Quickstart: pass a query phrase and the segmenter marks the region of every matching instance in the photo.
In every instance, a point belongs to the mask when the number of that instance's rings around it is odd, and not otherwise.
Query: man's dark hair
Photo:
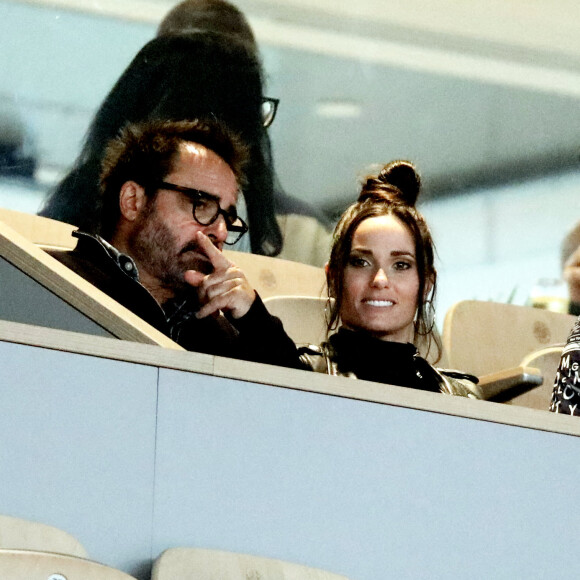
[[[156,185],[172,172],[175,161],[182,143],[189,142],[204,146],[219,156],[230,166],[240,186],[244,183],[244,169],[248,156],[247,148],[238,136],[221,123],[214,120],[168,121],[153,120],[140,123],[127,124],[116,138],[110,141],[104,152],[100,175],[101,209],[102,215],[99,234],[110,241],[120,218],[119,197],[120,189],[125,182],[134,181],[143,187],[147,195],[151,197],[156,193]]]

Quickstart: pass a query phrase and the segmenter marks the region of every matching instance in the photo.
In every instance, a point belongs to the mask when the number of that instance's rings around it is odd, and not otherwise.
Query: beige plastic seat
[[[349,580],[344,576],[338,575],[327,571],[278,560],[223,551],[193,548],[173,548],[165,551],[156,561],[153,567],[151,580]]]
[[[18,211],[0,208],[0,221],[4,222],[21,235],[38,246],[44,249],[51,249],[62,250],[73,249],[76,245],[77,239],[71,236],[72,232],[77,228],[69,224],[48,218],[36,215]]]
[[[564,346],[563,344],[547,347],[531,353],[522,360],[521,366],[527,368],[531,367],[538,369],[543,382],[535,388],[518,392],[517,389],[505,394],[509,395],[504,402],[515,405],[544,410],[549,409],[556,374]]]
[[[224,254],[232,261],[243,270],[247,278],[263,299],[273,296],[302,296],[319,297],[325,294],[325,275],[323,269],[310,265],[282,259],[229,250],[224,250]]]
[[[469,372],[479,377],[486,397],[516,404],[546,409],[546,392],[553,381],[559,358],[557,345],[564,344],[576,320],[574,316],[530,307],[481,301],[464,301],[456,304],[446,314],[442,333],[444,350],[450,367]],[[542,390],[532,395],[531,390],[541,386]],[[523,396],[525,391],[530,391],[530,395]]]
[[[328,299],[320,297],[296,296],[273,296],[263,300],[269,312],[281,320],[288,335],[298,344],[319,344],[326,339],[326,329],[325,310]]]
[[[0,515],[0,549],[33,550],[66,554],[83,558],[87,557],[87,552],[80,542],[70,534],[53,526],[4,515]]]
[[[10,550],[0,549],[0,579],[5,580],[136,580],[132,577],[118,570],[86,559],[61,554],[24,550]]]

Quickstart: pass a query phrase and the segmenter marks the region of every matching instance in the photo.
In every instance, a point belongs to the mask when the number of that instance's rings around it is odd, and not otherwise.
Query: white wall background
[[[466,299],[492,300],[506,303],[513,294],[512,303],[525,304],[535,283],[541,278],[560,278],[560,244],[566,234],[580,218],[580,169],[574,172],[548,176],[520,184],[470,192],[448,199],[429,202],[421,207],[432,230],[439,256],[438,319],[456,301]]]

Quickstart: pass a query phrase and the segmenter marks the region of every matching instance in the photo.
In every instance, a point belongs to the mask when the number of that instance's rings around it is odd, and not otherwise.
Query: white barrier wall
[[[387,386],[163,349],[156,347],[2,322],[0,331],[0,513],[41,521],[64,529],[83,542],[91,557],[146,579],[153,559],[167,547],[188,545],[245,552],[294,561],[343,574],[354,580],[437,578],[576,578],[575,569],[563,555],[573,553],[580,530],[580,520],[564,501],[579,482],[580,424],[575,418]]]

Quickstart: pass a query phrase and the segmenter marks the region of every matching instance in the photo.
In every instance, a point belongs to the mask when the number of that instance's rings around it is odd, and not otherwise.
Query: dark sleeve
[[[580,315],[580,303],[576,302],[570,301],[568,305],[568,313],[573,315],[578,316]]]
[[[256,299],[246,315],[238,319],[228,316],[229,320],[239,333],[238,342],[238,357],[246,360],[294,368],[304,368],[300,361],[298,351],[294,342],[286,333],[280,320],[270,314],[258,294]]]
[[[550,411],[558,413],[573,415],[577,416],[580,415],[580,317],[575,324],[563,350],[558,368],[556,373],[550,406]]]

